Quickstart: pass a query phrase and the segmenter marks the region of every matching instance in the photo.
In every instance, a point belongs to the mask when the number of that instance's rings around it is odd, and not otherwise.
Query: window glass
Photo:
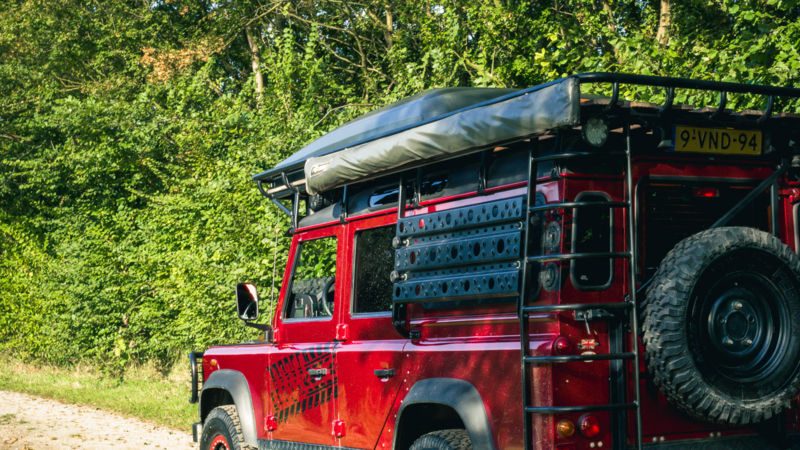
[[[359,231],[356,236],[357,248],[356,266],[357,266],[355,302],[356,306],[355,313],[368,313],[390,311],[392,307],[392,285],[389,275],[393,269],[394,257],[394,250],[392,246],[392,240],[395,236],[395,226],[390,226]]]
[[[297,250],[298,254],[285,310],[285,318],[303,318],[326,317],[332,316],[335,299],[335,284],[337,243],[336,236],[301,242]]]
[[[573,253],[604,253],[612,251],[612,217],[610,208],[599,206],[601,207],[588,207],[576,209],[573,218]],[[573,285],[580,289],[587,290],[607,289],[611,282],[613,261],[609,259],[591,258],[571,261],[571,276]],[[591,193],[577,196],[576,201],[585,202],[609,202],[607,195]]]
[[[370,196],[369,203],[369,208],[378,208],[396,204],[399,200],[399,188],[397,183],[394,184],[380,187],[374,190]],[[414,197],[414,182],[409,182],[406,186],[406,190],[405,194],[407,203]]]

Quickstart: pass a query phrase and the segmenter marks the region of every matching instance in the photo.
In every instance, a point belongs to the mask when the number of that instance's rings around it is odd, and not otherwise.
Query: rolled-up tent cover
[[[580,94],[578,79],[569,77],[556,83],[526,90],[480,105],[454,112],[412,128],[336,152],[306,159],[304,168],[308,194],[315,194],[356,182],[373,178],[455,156],[495,144],[511,141],[552,129],[579,125]]]

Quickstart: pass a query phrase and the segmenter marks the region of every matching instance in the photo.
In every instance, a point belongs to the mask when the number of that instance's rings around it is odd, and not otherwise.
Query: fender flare
[[[210,389],[220,389],[228,392],[232,398],[237,411],[242,429],[243,436],[246,443],[252,446],[258,447],[257,430],[254,409],[249,384],[244,375],[240,372],[228,369],[221,369],[212,373],[203,385],[200,395],[199,404],[202,415],[203,393]],[[205,417],[200,417],[202,423]]]
[[[404,411],[409,405],[430,403],[449,406],[454,409],[461,419],[469,435],[473,448],[477,450],[495,450],[493,438],[489,420],[480,394],[472,384],[464,380],[449,378],[431,378],[416,382],[403,400],[397,415],[395,426],[396,432],[393,439],[393,448],[395,448],[400,430],[400,422]]]

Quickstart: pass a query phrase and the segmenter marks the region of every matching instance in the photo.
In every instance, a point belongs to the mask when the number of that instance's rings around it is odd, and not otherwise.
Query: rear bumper
[[[790,436],[787,442],[782,443],[776,442],[759,435],[751,435],[747,436],[742,436],[723,438],[715,438],[697,439],[673,442],[644,444],[644,449],[649,450],[754,450],[780,450],[800,448],[792,445],[798,437],[794,435]],[[629,449],[634,448],[629,445]]]

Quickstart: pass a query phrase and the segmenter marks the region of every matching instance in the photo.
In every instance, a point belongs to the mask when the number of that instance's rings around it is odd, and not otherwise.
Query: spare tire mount
[[[800,391],[800,258],[778,239],[762,231],[738,227],[726,227],[704,231],[681,241],[667,256],[659,267],[644,303],[643,340],[648,367],[654,381],[672,402],[694,417],[714,422],[733,424],[755,423],[779,413]]]

